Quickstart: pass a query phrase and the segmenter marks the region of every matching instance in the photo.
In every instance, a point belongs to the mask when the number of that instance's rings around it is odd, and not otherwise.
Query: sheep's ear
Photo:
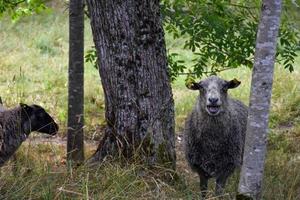
[[[24,108],[28,107],[28,105],[23,103],[18,104],[20,105],[20,107]]]
[[[19,104],[21,108],[27,111],[30,110],[30,106],[26,105],[28,104],[21,103]]]
[[[227,82],[227,88],[230,89],[231,89],[235,88],[239,86],[241,82],[239,80],[235,79],[232,80]]]
[[[30,106],[26,104],[20,103],[20,107],[22,108],[22,111],[20,111],[28,116],[32,115],[33,111],[33,108]]]
[[[201,85],[201,80],[199,83],[192,82],[192,83],[186,85],[188,89],[194,90],[198,90],[203,87]]]

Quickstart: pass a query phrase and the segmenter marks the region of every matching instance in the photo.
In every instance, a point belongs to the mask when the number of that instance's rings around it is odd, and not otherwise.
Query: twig
[[[192,72],[194,73],[186,73],[182,72],[184,73],[178,73],[178,75],[195,75],[197,73]]]
[[[201,73],[203,74],[209,74],[217,72],[220,72],[232,69],[235,69],[235,67],[226,67],[228,68],[218,69],[214,71],[205,71]],[[193,72],[191,73],[178,73],[178,75],[194,75],[197,73]]]
[[[59,190],[58,191],[67,193],[72,194],[79,195],[80,196],[84,196],[82,195],[84,194],[73,191],[64,189],[61,187],[57,189]]]

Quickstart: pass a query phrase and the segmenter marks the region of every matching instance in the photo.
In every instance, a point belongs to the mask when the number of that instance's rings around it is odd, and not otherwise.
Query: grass
[[[1,169],[0,180],[0,199],[196,199],[199,195],[199,182],[196,174],[192,173],[185,162],[181,146],[177,144],[177,173],[171,173],[166,169],[160,168],[149,169],[145,166],[134,163],[125,163],[118,161],[104,163],[94,168],[83,166],[68,172],[66,165],[65,146],[56,144],[50,138],[46,144],[34,144],[34,139],[30,138],[29,143],[22,145],[17,154],[17,160],[9,163]],[[20,102],[40,104],[46,108],[56,119],[60,124],[61,130],[59,134],[64,137],[66,126],[67,104],[68,38],[67,13],[59,10],[47,15],[27,17],[13,25],[7,18],[0,21],[0,93],[6,107],[13,107]],[[273,91],[270,124],[269,149],[266,162],[263,199],[272,200],[291,200],[300,198],[300,144],[300,57],[298,57],[295,67],[295,72],[291,74],[280,66],[276,66]],[[88,63],[85,67],[85,114],[86,126],[85,131],[88,138],[99,138],[104,119],[104,101],[98,72]],[[184,77],[180,77],[172,84],[176,113],[176,131],[181,132],[187,114],[192,108],[197,92],[186,89],[184,85]],[[241,87],[230,91],[231,95],[248,104],[251,78],[251,70],[243,68],[225,71],[220,74],[223,78],[229,79],[236,78],[242,81]],[[189,51],[182,49],[183,40],[173,40],[170,35],[166,35],[167,45],[170,52],[178,52],[187,65],[191,64],[192,56]],[[226,190],[232,197],[237,189],[238,172],[229,180]],[[86,51],[93,45],[88,22],[86,20]],[[90,156],[97,146],[86,145],[86,157]],[[166,180],[162,178],[167,172],[174,176]],[[210,182],[210,191],[214,185]],[[230,195],[225,198],[230,199]]]
[[[65,127],[67,115],[67,94],[68,52],[68,32],[67,13],[61,12],[48,15],[44,15],[28,17],[13,25],[8,19],[1,20],[0,25],[1,30],[6,30],[0,32],[1,43],[0,46],[1,50],[0,55],[0,84],[0,89],[2,98],[7,107],[16,106],[19,102],[32,103],[38,103],[47,108],[56,118],[60,123],[61,127]],[[86,121],[88,132],[94,132],[99,124],[99,119],[103,119],[103,109],[104,101],[98,73],[91,65],[87,64],[85,68],[85,100],[86,104],[85,111]],[[93,45],[88,22],[86,20],[86,29],[85,48],[88,49]]]

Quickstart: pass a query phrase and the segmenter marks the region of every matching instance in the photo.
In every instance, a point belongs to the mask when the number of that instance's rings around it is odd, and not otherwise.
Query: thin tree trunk
[[[107,155],[114,156],[120,154],[126,157],[132,157],[136,152],[140,152],[143,157],[150,164],[159,163],[168,164],[175,168],[175,148],[174,125],[174,106],[170,83],[167,71],[167,63],[164,36],[161,20],[159,4],[158,0],[153,1],[143,0],[138,1],[134,0],[87,0],[88,4],[93,35],[99,61],[99,71],[105,96],[105,101],[106,111],[105,115],[107,124],[104,136],[100,143],[97,151],[90,161],[102,161]]]
[[[84,119],[83,115],[84,111],[84,58],[83,51],[84,53],[84,19],[83,0],[70,0],[69,15],[69,88],[68,111],[68,131],[67,154],[67,159],[76,163],[80,163],[84,161],[84,142],[83,133]]]
[[[256,44],[255,61],[252,76],[251,90],[250,103],[248,115],[247,129],[243,164],[240,176],[239,189],[240,194],[237,199],[261,199],[262,191],[262,184],[266,151],[266,146],[268,131],[269,112],[272,90],[273,76],[277,39],[278,32],[280,24],[281,4],[281,0],[264,0],[262,4],[261,17],[259,25]]]

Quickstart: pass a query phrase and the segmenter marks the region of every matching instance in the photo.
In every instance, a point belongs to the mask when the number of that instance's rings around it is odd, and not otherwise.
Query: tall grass
[[[17,160],[9,163],[1,169],[0,180],[0,199],[197,199],[199,195],[199,181],[197,175],[191,172],[184,159],[182,145],[178,139],[177,144],[177,173],[167,181],[160,177],[169,170],[160,168],[150,169],[143,165],[132,163],[124,163],[117,161],[103,164],[95,168],[83,166],[68,172],[65,163],[65,146],[55,144],[50,141],[46,144],[34,144],[29,138],[29,143],[22,146],[17,155]],[[67,109],[68,31],[67,13],[58,10],[46,15],[27,17],[14,24],[8,19],[0,20],[0,95],[7,107],[15,106],[20,102],[41,104],[56,118],[62,128],[59,135],[65,135]],[[276,66],[272,100],[272,106],[270,122],[271,130],[264,182],[264,199],[271,200],[300,199],[299,193],[300,183],[300,148],[299,144],[300,132],[300,56],[295,64],[295,72],[291,74],[278,65]],[[100,137],[99,128],[104,122],[104,100],[98,72],[88,63],[85,67],[85,113],[86,125],[85,132],[88,137]],[[186,116],[193,106],[197,92],[186,89],[184,82],[185,77],[181,76],[172,84],[176,113],[176,131],[181,133]],[[243,83],[236,89],[230,91],[231,96],[240,99],[248,105],[251,77],[251,70],[244,68],[221,72],[220,76],[226,79],[238,78]],[[187,65],[190,65],[193,57],[190,52],[182,48],[183,40],[173,40],[170,35],[166,35],[167,47],[170,52],[178,52]],[[226,190],[228,194],[225,198],[230,199],[236,191],[238,176],[238,171],[229,181]],[[85,44],[86,51],[93,45],[88,21],[86,21]],[[95,147],[87,146],[86,151],[87,158],[92,153]],[[214,185],[210,182],[210,191]]]

